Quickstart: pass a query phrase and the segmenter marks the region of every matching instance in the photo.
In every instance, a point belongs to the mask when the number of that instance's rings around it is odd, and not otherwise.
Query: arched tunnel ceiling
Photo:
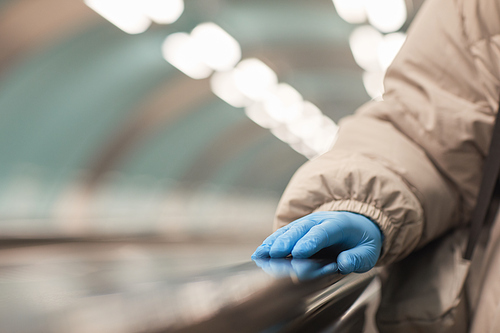
[[[81,0],[5,0],[0,3],[0,46],[0,77],[0,152],[3,156],[0,181],[7,186],[26,164],[50,188],[43,196],[46,207],[60,199],[61,192],[83,172],[92,189],[99,186],[109,171],[131,176],[144,175],[160,179],[167,178],[186,183],[214,183],[222,186],[252,188],[281,192],[295,169],[306,161],[302,156],[245,117],[242,109],[235,109],[211,94],[208,80],[195,81],[185,76],[162,59],[160,49],[163,40],[170,33],[190,30],[200,22],[214,21],[236,38],[242,47],[243,57],[258,57],[277,72],[281,82],[289,83],[335,121],[352,112],[368,98],[361,83],[361,70],[355,65],[346,40],[353,27],[338,18],[330,0],[298,1],[187,0],[185,12],[177,22],[168,26],[155,25],[141,35],[127,35],[86,7]]]

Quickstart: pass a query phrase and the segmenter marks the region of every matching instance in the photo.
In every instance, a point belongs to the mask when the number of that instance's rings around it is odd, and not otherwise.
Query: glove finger
[[[308,220],[304,219],[300,221],[296,221],[287,231],[283,233],[276,239],[271,247],[269,254],[273,258],[285,257],[290,254],[296,243],[313,227],[318,223],[313,220]]]
[[[296,243],[292,251],[292,256],[295,258],[307,258],[314,254],[320,250],[326,247],[334,244],[339,241],[342,237],[340,229],[337,227],[332,228],[331,226],[329,227],[327,222],[320,224],[313,227]]]
[[[293,226],[293,224],[291,223],[277,230],[272,234],[266,238],[263,242],[255,251],[252,255],[251,258],[266,258],[270,257],[269,252],[275,240]]]
[[[270,258],[270,250],[276,239],[285,233],[291,228],[304,222],[305,221],[315,221],[314,224],[319,224],[326,217],[331,215],[331,212],[317,212],[302,217],[277,230],[272,234],[266,238],[262,244],[254,252],[251,257],[254,258]],[[275,256],[280,257],[284,257],[291,253],[282,254],[288,251],[282,251],[281,254],[278,248]]]
[[[362,273],[367,271],[374,267],[376,262],[377,258],[372,247],[368,245],[361,245],[345,251],[344,251],[338,255],[337,260],[338,267],[339,271],[343,274],[348,274],[353,272]]]

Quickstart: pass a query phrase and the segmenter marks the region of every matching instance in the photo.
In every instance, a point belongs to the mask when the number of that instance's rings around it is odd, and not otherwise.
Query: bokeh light
[[[402,33],[393,33],[384,36],[378,48],[378,55],[379,65],[384,72],[389,66],[392,62],[398,53],[404,43],[406,39],[406,34]]]
[[[171,24],[178,20],[182,14],[184,10],[184,0],[137,0],[140,2],[143,12],[150,18],[155,22],[159,24]]]
[[[367,18],[366,12],[365,5],[366,0],[333,0],[334,5],[337,12],[340,17],[349,23],[356,24],[365,22]]]
[[[372,0],[365,3],[368,20],[371,24],[380,31],[386,33],[398,31],[403,26],[407,19],[407,10],[405,0]]]
[[[139,3],[134,0],[84,0],[86,5],[92,9],[113,24],[125,32],[131,34],[138,34],[146,31],[151,24],[151,20],[144,14]]]
[[[196,42],[189,34],[180,32],[182,33],[175,33],[168,36],[165,40],[162,47],[162,52],[165,59],[176,68],[193,79],[200,79],[207,78],[212,73],[212,69],[205,64],[200,55],[200,47]]]
[[[321,126],[323,122],[323,115],[319,108],[310,102],[306,101],[303,105],[302,115],[298,118],[293,121],[288,123],[287,126],[291,133],[303,139],[313,136],[316,132]]]
[[[249,98],[242,94],[241,91],[237,88],[235,80],[234,71],[227,71],[225,72],[218,72],[214,73],[210,79],[210,83],[212,92],[227,103],[234,107],[238,108],[248,106],[253,102]]]
[[[367,25],[356,28],[350,35],[349,42],[354,59],[359,66],[367,71],[375,71],[380,70],[380,67],[378,57],[378,49],[383,39],[382,34],[372,27]]]
[[[284,142],[289,144],[293,144],[301,142],[301,139],[289,131],[289,129],[283,124],[279,126],[271,129],[271,133],[279,139]]]
[[[382,97],[384,90],[384,86],[383,81],[385,73],[381,71],[375,71],[371,72],[363,72],[363,83],[366,90],[369,96],[374,99]]]
[[[271,117],[279,122],[287,123],[295,120],[301,115],[303,108],[303,99],[300,93],[295,89],[289,85],[281,82],[267,97],[264,101],[264,107]]]
[[[241,60],[241,48],[237,41],[219,26],[213,23],[203,23],[194,28],[191,34],[191,36],[195,41],[198,46],[201,57],[205,64],[211,68],[218,71],[226,71],[231,69]]]
[[[245,114],[253,121],[260,126],[264,128],[274,128],[280,126],[280,123],[271,117],[264,107],[263,102],[257,102],[245,108]]]
[[[277,74],[274,71],[261,61],[255,58],[250,58],[242,61],[236,66],[234,76],[235,74],[235,81],[238,89],[247,97],[255,101],[260,101],[267,97],[275,88],[278,82]]]

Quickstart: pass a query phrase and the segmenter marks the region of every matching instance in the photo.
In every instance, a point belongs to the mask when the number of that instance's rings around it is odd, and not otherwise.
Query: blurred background
[[[256,244],[269,233],[276,204],[291,175],[304,162],[328,150],[334,142],[338,120],[372,98],[381,98],[383,73],[404,41],[406,28],[421,4],[418,0],[314,0],[307,1],[173,0],[0,0],[0,234],[6,238],[59,238],[153,236],[175,241],[190,239],[238,239]]]
[[[271,278],[262,272],[234,270],[208,278],[193,278],[195,272],[248,261],[253,250],[271,232],[273,216],[279,197],[297,167],[328,150],[335,142],[338,121],[370,99],[382,99],[384,73],[406,38],[406,30],[423,0],[245,0],[0,0],[0,301],[0,330],[7,332],[133,332],[196,320],[216,310],[224,301],[250,294]]]

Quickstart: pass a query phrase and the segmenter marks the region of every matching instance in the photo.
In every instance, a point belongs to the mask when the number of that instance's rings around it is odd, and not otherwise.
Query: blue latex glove
[[[342,251],[337,258],[338,270],[343,274],[354,272],[363,273],[374,267],[380,255],[382,243],[382,233],[376,224],[369,219],[359,214],[348,212],[317,212],[301,218],[279,229],[267,238],[255,251],[251,258],[282,258],[291,254],[294,258],[307,258],[325,248],[334,247],[340,248]]]

